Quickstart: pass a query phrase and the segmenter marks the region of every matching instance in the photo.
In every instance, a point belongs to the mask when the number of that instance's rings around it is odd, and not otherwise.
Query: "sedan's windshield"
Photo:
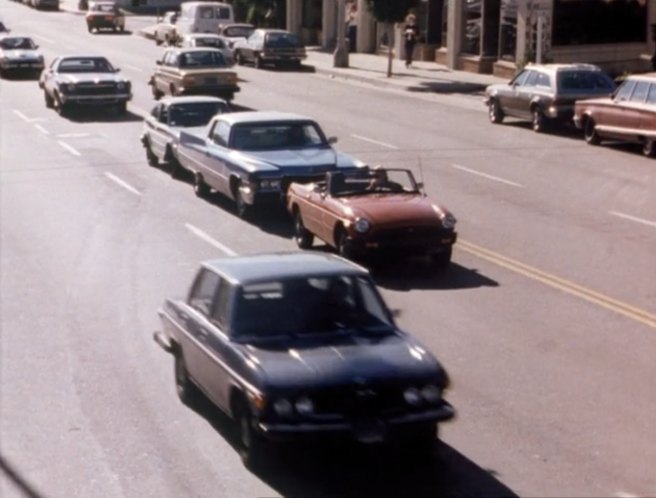
[[[327,180],[326,188],[331,196],[336,197],[344,197],[357,195],[378,194],[395,193],[411,193],[415,194],[419,192],[418,186],[413,175],[409,170],[399,169],[380,169],[376,168],[346,173],[338,172],[329,174]]]
[[[231,145],[233,149],[248,151],[269,150],[279,150],[301,148],[312,148],[328,146],[323,134],[315,122],[263,123],[251,123],[235,125],[232,132]]]
[[[248,38],[254,31],[254,27],[242,26],[231,26],[233,27],[228,27],[223,30],[221,34],[224,36],[231,38],[236,37],[241,37]]]
[[[360,332],[385,334],[390,332],[392,324],[386,308],[369,279],[357,276],[310,276],[289,279],[263,282],[244,286],[238,294],[235,305],[233,319],[233,330],[236,335],[262,337],[285,335],[300,336],[304,335],[353,333]]]
[[[181,127],[189,127],[202,126],[206,125],[215,114],[226,110],[226,105],[220,102],[196,102],[192,103],[175,104],[169,107],[169,111],[168,123],[170,126]]]
[[[223,40],[217,36],[215,37],[196,37],[194,43],[196,47],[210,47],[222,49],[225,48],[225,44]]]
[[[100,57],[86,57],[84,58],[67,58],[60,61],[58,68],[58,72],[63,73],[101,72],[114,72],[114,69],[107,59]]]
[[[269,47],[283,48],[294,47],[300,47],[301,45],[299,38],[295,34],[289,33],[279,33],[275,32],[273,33],[269,33],[266,38],[266,46]]]
[[[557,81],[558,83],[558,89],[562,92],[606,92],[610,93],[614,89],[615,85],[611,79],[603,73],[594,71],[564,71],[558,73]]]
[[[37,48],[35,43],[30,38],[26,37],[13,37],[11,38],[3,38],[0,42],[0,48],[5,50],[26,49],[28,50]]]

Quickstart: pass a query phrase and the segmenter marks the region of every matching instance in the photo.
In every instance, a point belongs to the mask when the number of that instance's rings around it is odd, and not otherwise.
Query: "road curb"
[[[344,80],[367,84],[381,88],[402,90],[406,91],[411,87],[407,85],[401,85],[390,82],[374,79],[364,76],[355,75],[350,73],[344,73],[337,70],[327,68],[318,66],[313,66],[316,74],[321,74]]]

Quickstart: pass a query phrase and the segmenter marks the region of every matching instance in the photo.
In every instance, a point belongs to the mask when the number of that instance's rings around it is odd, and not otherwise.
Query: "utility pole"
[[[346,42],[346,17],[345,0],[337,0],[337,37],[336,48],[334,54],[334,67],[338,67],[345,68],[349,66],[349,54]]]

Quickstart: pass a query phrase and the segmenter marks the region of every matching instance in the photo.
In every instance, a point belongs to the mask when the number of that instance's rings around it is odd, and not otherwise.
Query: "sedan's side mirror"
[[[156,65],[162,65],[162,61],[160,60],[156,60]]]
[[[420,190],[424,189],[424,183],[422,182],[417,182],[416,185],[417,189]]]
[[[39,45],[36,45],[35,44],[34,49],[38,49],[39,47]]]
[[[120,72],[122,70],[119,68],[115,68],[114,71],[116,73]]]
[[[329,145],[330,144],[334,144],[338,142],[338,138],[333,136],[334,137],[329,137],[327,141]]]

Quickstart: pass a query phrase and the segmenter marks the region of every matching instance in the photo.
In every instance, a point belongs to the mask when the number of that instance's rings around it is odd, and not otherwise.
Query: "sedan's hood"
[[[170,126],[169,128],[170,132],[175,136],[179,141],[181,132],[183,131],[196,134],[202,134],[207,128],[206,124],[201,126],[192,127]]]
[[[59,73],[57,77],[58,81],[64,83],[79,83],[83,82],[87,83],[110,82],[126,82],[125,78],[116,74],[110,73],[102,72],[100,73]]]
[[[247,162],[252,164],[255,169],[270,170],[276,169],[285,174],[297,175],[318,174],[328,171],[337,167],[355,167],[359,165],[354,159],[347,155],[335,151],[331,148],[289,149],[270,151],[242,151],[238,153]]]
[[[11,60],[21,59],[22,60],[37,60],[41,58],[41,54],[37,50],[19,49],[12,50],[2,50],[2,56]]]
[[[403,377],[408,378],[425,378],[437,375],[441,370],[439,363],[425,348],[411,338],[394,334],[372,338],[364,336],[352,335],[329,344],[304,344],[302,339],[291,348],[259,348],[255,346],[244,346],[244,352],[254,364],[258,365],[270,385],[283,389],[303,388],[345,384],[364,381],[373,382],[377,380]]]
[[[430,202],[430,200],[421,194],[399,194],[381,193],[358,196],[338,198],[347,210],[350,209],[355,217],[362,217],[375,224],[388,224],[392,225],[403,224],[440,224],[440,218],[446,214],[447,210]]]

